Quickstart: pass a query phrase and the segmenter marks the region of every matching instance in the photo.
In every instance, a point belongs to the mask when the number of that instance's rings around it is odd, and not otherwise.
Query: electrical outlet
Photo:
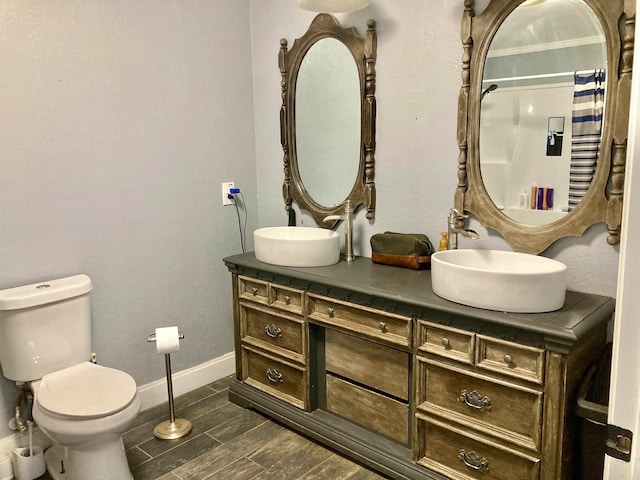
[[[232,199],[228,198],[228,196],[230,193],[231,188],[235,187],[235,182],[225,182],[221,184],[222,194],[222,205],[224,206],[229,205],[233,205],[234,203]]]

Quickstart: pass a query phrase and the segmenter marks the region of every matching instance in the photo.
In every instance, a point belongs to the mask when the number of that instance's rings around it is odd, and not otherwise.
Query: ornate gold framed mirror
[[[312,216],[318,226],[332,228],[338,221],[322,222],[325,217],[342,213],[348,200],[354,210],[363,204],[369,219],[374,218],[375,206],[374,160],[376,111],[375,88],[376,36],[374,20],[369,20],[366,35],[361,37],[355,27],[345,28],[331,15],[322,13],[316,16],[306,33],[295,41],[289,51],[286,39],[280,41],[279,64],[281,75],[282,106],[280,113],[281,141],[284,154],[283,161],[284,174],[283,195],[286,211],[291,210],[293,201]]]
[[[500,233],[515,251],[538,254],[562,237],[582,235],[587,227],[606,221],[610,245],[618,244],[620,235],[635,24],[635,0],[489,0],[483,12],[475,12],[475,0],[465,0],[461,32],[463,48],[463,70],[458,112],[458,183],[454,199],[455,209],[472,213],[483,225]]]

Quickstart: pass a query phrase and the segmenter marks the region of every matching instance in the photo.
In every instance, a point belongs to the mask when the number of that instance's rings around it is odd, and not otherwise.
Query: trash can
[[[576,413],[579,418],[578,425],[579,441],[577,465],[578,470],[574,478],[585,480],[602,480],[603,474],[607,435],[609,392],[609,387],[611,375],[611,366],[612,344],[609,342],[598,361],[591,366],[587,373],[579,391],[576,408]]]

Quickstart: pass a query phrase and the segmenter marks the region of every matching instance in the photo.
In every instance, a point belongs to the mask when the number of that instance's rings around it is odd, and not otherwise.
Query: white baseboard
[[[235,372],[235,355],[233,351],[215,359],[179,372],[172,373],[172,384],[174,397],[178,396],[228,376]],[[141,411],[168,401],[166,377],[158,380],[138,387],[138,393],[141,399]],[[5,454],[10,454],[13,448],[28,446],[28,435],[24,433],[16,433],[4,438],[0,438],[0,459]],[[52,443],[36,425],[32,432],[34,444],[47,448]]]
[[[223,378],[235,372],[235,353],[231,352],[220,357],[204,363],[176,373],[172,373],[172,385],[174,397],[178,396]],[[141,410],[145,410],[162,403],[168,400],[167,386],[166,377],[162,379],[149,383],[138,388],[138,393],[141,399]]]

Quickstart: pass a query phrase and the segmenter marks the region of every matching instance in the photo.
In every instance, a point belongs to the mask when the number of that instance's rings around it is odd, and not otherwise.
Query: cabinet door
[[[270,306],[293,313],[301,316],[304,312],[303,303],[303,291],[289,288],[274,284],[270,284]]]
[[[382,345],[357,337],[339,332],[326,328],[325,345],[326,371],[333,373],[364,385],[389,394],[403,400],[408,401],[409,389],[409,365],[410,355],[406,352]]]
[[[383,311],[315,295],[307,294],[308,301],[307,312],[309,319],[319,323],[365,336],[387,344],[408,348],[412,346],[412,319]]]
[[[433,324],[420,320],[417,327],[416,342],[419,353],[428,353],[436,355],[440,357],[447,358],[467,364],[473,365],[475,358],[475,334],[467,331]]]
[[[243,276],[238,276],[238,294],[239,298],[261,303],[267,305],[269,304],[269,290],[268,283],[263,281]]]
[[[277,311],[249,303],[240,302],[239,306],[240,328],[241,341],[274,351],[301,363],[306,363],[306,330],[303,318],[282,314]]]
[[[418,459],[418,463],[442,474],[449,478],[457,480],[535,480],[539,479],[540,461],[537,457],[531,456],[492,441],[479,435],[470,435],[464,430],[449,426],[426,416],[418,415],[418,440],[421,444],[421,455]]]
[[[394,439],[404,444],[408,444],[408,433],[409,411],[408,404],[354,384],[327,373],[326,379],[327,395],[327,410],[346,418],[371,430]]]
[[[476,363],[478,368],[497,373],[506,375],[536,383],[540,385],[544,384],[545,351],[542,349],[520,345],[490,337],[477,335]]]
[[[452,421],[464,427],[493,437],[499,441],[506,441],[538,453],[541,451],[543,396],[542,390],[530,388],[501,380],[433,360],[420,358],[418,363],[420,383],[418,409],[426,414],[436,415],[447,421]]]
[[[299,408],[304,409],[308,407],[307,393],[308,389],[307,382],[308,377],[306,368],[248,346],[242,345],[243,380],[245,383],[252,386]]]

